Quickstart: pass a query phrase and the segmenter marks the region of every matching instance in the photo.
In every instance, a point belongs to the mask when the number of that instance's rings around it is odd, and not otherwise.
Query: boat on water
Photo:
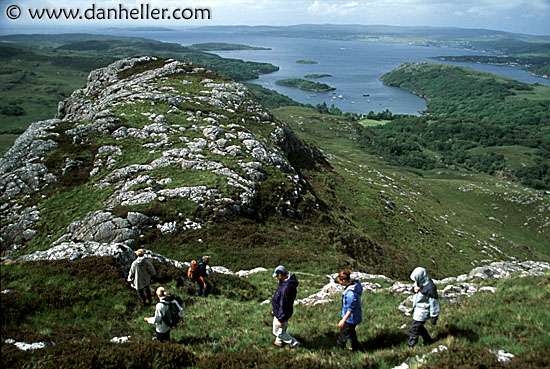
[[[368,97],[371,95],[367,93],[364,93],[363,96]]]
[[[339,100],[340,99],[343,99],[343,96],[342,95],[338,95]]]

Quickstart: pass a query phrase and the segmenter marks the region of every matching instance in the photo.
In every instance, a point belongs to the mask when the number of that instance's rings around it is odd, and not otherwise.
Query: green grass
[[[407,330],[398,328],[411,321],[396,309],[404,297],[382,292],[376,294],[364,293],[362,297],[364,323],[359,325],[357,331],[363,350],[355,353],[343,352],[335,347],[340,309],[339,294],[331,303],[309,307],[298,304],[289,325],[289,332],[301,341],[301,347],[295,351],[272,349],[270,304],[260,305],[260,301],[270,298],[276,287],[276,282],[267,271],[244,278],[217,276],[214,280],[215,294],[207,299],[199,299],[193,295],[194,286],[178,286],[177,279],[180,272],[172,268],[162,268],[157,265],[160,274],[151,286],[163,285],[181,298],[186,316],[183,326],[173,330],[171,339],[194,354],[196,366],[201,368],[218,367],[223,361],[226,368],[238,368],[255,364],[264,367],[288,367],[280,362],[293,362],[293,367],[306,368],[330,367],[336,365],[354,368],[374,367],[390,368],[401,363],[411,354],[406,348]],[[111,337],[131,335],[134,342],[147,342],[153,334],[153,328],[143,321],[143,317],[153,314],[153,307],[139,307],[134,293],[116,272],[109,258],[89,258],[75,261],[23,262],[4,264],[1,268],[3,287],[16,291],[3,297],[2,339],[12,338],[29,342],[52,340],[58,344],[59,350],[74,349],[74,355],[85,354],[89,340],[99,340],[93,352],[105,355],[111,349],[103,346]],[[518,356],[509,366],[517,369],[532,359],[544,364],[544,354],[549,348],[548,331],[550,322],[541,306],[550,298],[548,286],[550,280],[547,276],[489,281],[496,289],[496,294],[479,293],[457,305],[443,304],[437,327],[428,326],[429,333],[438,341],[432,346],[415,348],[414,355],[423,355],[441,343],[458,354],[450,358],[442,354],[430,356],[429,365],[437,365],[439,360],[446,360],[446,366],[457,365],[471,353],[483,353],[491,349],[504,350]],[[21,360],[31,367],[38,367],[53,349],[14,353],[7,344],[3,344],[2,360],[21,365]],[[322,276],[292,269],[300,282],[298,299],[318,290],[327,280]],[[114,358],[102,356],[104,364]],[[166,358],[155,364],[162,367]],[[482,356],[487,362],[491,356]]]
[[[358,131],[352,122],[342,118],[318,113],[311,109],[295,107],[275,109],[274,115],[289,124],[298,135],[323,149],[334,168],[334,176],[314,173],[309,179],[316,186],[329,186],[338,200],[326,200],[329,207],[339,206],[333,213],[336,218],[342,213],[357,229],[361,229],[379,249],[377,265],[373,270],[381,270],[384,258],[399,260],[405,266],[400,276],[406,276],[406,269],[416,264],[436,263],[440,277],[466,272],[471,261],[500,259],[504,257],[493,250],[490,257],[484,253],[483,242],[496,246],[507,255],[523,258],[548,260],[548,227],[543,226],[546,221],[542,211],[548,202],[540,197],[539,192],[486,175],[464,171],[440,170],[414,172],[390,166],[379,158],[365,153],[357,143]],[[392,212],[382,198],[390,198],[396,206]],[[476,190],[465,192],[460,189],[469,184]],[[393,178],[393,182],[379,175],[387,175]],[[394,249],[400,249],[398,256],[391,253]],[[337,181],[337,186],[329,185],[331,180]]]
[[[550,100],[550,86],[540,85],[534,85],[532,91],[518,91],[512,96],[508,96],[507,99],[509,101],[527,100],[542,101]]]
[[[382,120],[366,119],[362,119],[364,120],[360,120],[358,123],[366,127],[371,127],[381,125],[383,125],[391,121],[387,120]]]
[[[545,217],[548,201],[541,193],[511,182],[461,169],[410,170],[390,165],[380,157],[369,154],[358,142],[363,128],[350,120],[302,107],[287,107],[270,110],[276,119],[286,122],[300,138],[322,149],[330,165],[292,159],[309,186],[297,218],[278,216],[274,209],[281,200],[280,192],[294,191],[286,175],[273,168],[268,169],[269,178],[258,188],[261,217],[213,217],[209,210],[182,198],[111,210],[119,217],[135,210],[166,221],[190,218],[202,222],[202,230],[180,230],[164,236],[155,226],[144,232],[137,245],[183,262],[212,254],[212,263],[236,270],[285,264],[300,279],[299,299],[318,291],[327,281],[325,276],[345,267],[407,280],[410,270],[419,265],[428,266],[431,276],[440,278],[467,272],[475,265],[508,258],[487,247],[496,246],[506,254],[521,259],[550,260],[549,237]],[[197,367],[391,368],[407,359],[406,330],[398,328],[411,322],[395,309],[404,298],[384,292],[363,295],[365,321],[357,330],[365,351],[352,353],[334,349],[340,306],[339,295],[332,303],[310,307],[297,306],[289,331],[303,343],[299,350],[289,352],[272,349],[270,306],[259,303],[270,298],[277,284],[267,271],[245,279],[217,276],[215,295],[201,300],[192,295],[194,286],[181,286],[182,271],[156,264],[160,272],[152,287],[162,285],[181,296],[187,319],[184,326],[173,331],[172,338],[192,354]],[[117,357],[128,355],[106,342],[112,337],[129,335],[152,356],[163,350],[150,344],[153,328],[142,321],[154,308],[140,308],[132,291],[107,258],[92,258],[68,262],[5,262],[1,269],[2,289],[13,289],[15,293],[2,296],[2,339],[12,338],[29,342],[49,339],[60,344],[57,349],[21,353],[2,342],[2,360],[14,367],[43,367],[48,360],[62,367],[78,366],[69,357],[88,358],[105,366],[120,367]],[[446,367],[460,366],[459,361],[472,356],[491,364],[487,349],[503,349],[518,355],[518,367],[532,359],[543,364],[549,324],[542,307],[549,297],[548,277],[489,282],[498,289],[496,295],[477,295],[455,306],[444,305],[439,325],[429,330],[454,353],[450,358],[443,355],[430,359],[434,366],[443,359]],[[112,190],[98,191],[92,186],[110,171],[106,170],[90,181],[87,176],[98,147],[109,144],[120,145],[123,155],[117,158],[116,168],[135,163],[148,163],[161,153],[144,151],[139,140],[118,140],[92,136],[83,147],[59,138],[59,148],[44,161],[57,174],[65,156],[79,157],[85,162],[74,182],[65,179],[22,200],[25,206],[38,205],[42,216],[36,227],[39,233],[20,253],[45,249],[64,232],[67,224],[101,208]],[[198,171],[181,171],[176,166],[148,172],[154,179],[173,178],[172,186],[209,184],[232,196],[224,177]],[[139,104],[115,108],[123,126],[141,128],[151,123],[142,112],[164,113],[169,106]],[[219,126],[243,122],[247,130],[266,138],[274,126],[254,124],[250,113],[238,110]],[[183,362],[186,352],[169,352],[153,360],[151,367],[167,367],[176,353]],[[235,160],[204,152],[207,158],[237,170]],[[183,115],[169,115],[170,122],[188,127]],[[196,84],[184,86],[180,92],[197,93],[202,88]],[[186,147],[172,133],[173,148]],[[417,347],[415,354],[429,353],[433,347]],[[60,133],[73,123],[65,123],[56,129]],[[176,86],[171,77],[159,83]],[[184,131],[191,140],[199,133]]]
[[[66,227],[72,222],[81,219],[89,212],[104,209],[103,202],[112,192],[112,189],[99,190],[88,185],[82,185],[65,191],[53,192],[46,191],[38,204],[38,209],[40,212],[40,219],[34,228],[38,231],[37,235],[30,241],[22,249],[18,250],[18,254],[27,254],[39,250],[45,250],[49,248],[51,243],[55,241],[66,232]]]
[[[0,154],[2,154],[6,151],[13,146],[13,144],[19,135],[13,134],[0,134]]]
[[[493,153],[505,156],[507,161],[507,167],[512,170],[527,166],[530,166],[534,164],[534,157],[536,156],[537,150],[536,149],[519,146],[496,146],[498,147],[475,148],[468,151],[476,154]]]

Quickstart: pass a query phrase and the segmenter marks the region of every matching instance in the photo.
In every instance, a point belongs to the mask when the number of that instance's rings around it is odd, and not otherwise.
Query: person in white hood
[[[145,257],[145,253],[143,249],[137,249],[136,254],[137,258],[131,265],[127,280],[137,292],[138,297],[144,305],[148,304],[152,304],[152,298],[150,288],[150,282],[151,276],[157,275],[154,267]]]
[[[424,344],[429,344],[433,343],[433,339],[431,338],[424,325],[429,318],[432,324],[436,325],[440,310],[440,304],[438,298],[437,290],[435,285],[424,268],[418,267],[413,270],[410,277],[414,284],[411,290],[415,294],[413,300],[413,320],[409,332],[408,346],[412,348],[417,344],[419,335],[423,337]]]

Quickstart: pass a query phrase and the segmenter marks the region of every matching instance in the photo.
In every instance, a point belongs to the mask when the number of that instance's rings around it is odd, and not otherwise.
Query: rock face
[[[293,164],[293,157],[316,165],[325,162],[319,151],[311,149],[298,140],[285,124],[275,120],[253,97],[246,87],[205,69],[180,61],[150,57],[122,59],[106,67],[91,72],[86,86],[73,92],[69,98],[59,103],[57,119],[33,123],[0,161],[0,240],[4,253],[29,243],[45,224],[57,223],[41,214],[41,204],[48,196],[83,188],[96,193],[99,202],[92,211],[79,213],[78,217],[50,231],[64,234],[50,245],[38,245],[41,249],[66,243],[77,244],[95,243],[135,245],[144,227],[156,229],[164,235],[179,231],[200,229],[206,220],[238,215],[262,219],[272,212],[291,217],[301,214],[303,204],[316,205],[307,183]],[[162,215],[175,206],[181,209],[179,217],[168,219]],[[153,209],[146,214],[137,215],[142,208]],[[122,209],[122,216],[114,215],[113,209]]]

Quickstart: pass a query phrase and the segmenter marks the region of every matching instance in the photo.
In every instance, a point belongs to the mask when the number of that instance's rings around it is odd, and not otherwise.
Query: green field
[[[502,155],[506,158],[507,164],[506,166],[512,170],[512,171],[523,167],[527,167],[531,166],[535,164],[534,158],[536,157],[537,153],[537,149],[518,146],[501,146],[497,147],[475,148],[468,151],[474,154],[480,154],[493,153],[498,155]]]
[[[382,120],[366,119],[362,119],[364,120],[360,120],[358,123],[366,127],[371,127],[381,125],[383,125],[391,121],[387,120]]]

